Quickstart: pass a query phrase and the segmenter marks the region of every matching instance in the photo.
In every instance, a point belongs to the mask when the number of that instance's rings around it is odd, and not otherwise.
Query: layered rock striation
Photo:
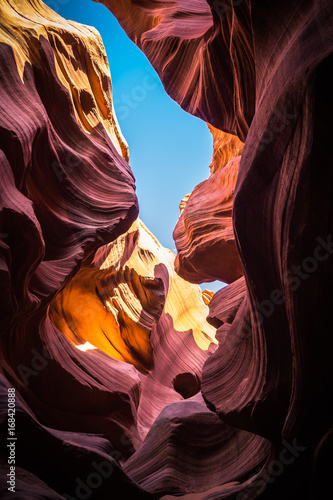
[[[185,110],[209,123],[219,129],[237,135],[241,140],[245,138],[254,113],[255,88],[254,55],[249,0],[240,1],[237,8],[233,8],[228,1],[209,1],[198,0],[189,3],[185,0],[148,1],[114,0],[97,0],[111,10],[129,36],[145,54],[157,72],[168,94]],[[223,96],[220,90],[223,86]],[[223,16],[218,15],[223,11]]]
[[[273,456],[263,469],[267,479],[244,481],[245,498],[277,498],[283,497],[321,498],[323,491],[317,464],[328,458],[332,421],[332,369],[333,347],[326,331],[331,322],[329,303],[332,276],[331,241],[332,228],[330,151],[332,95],[331,86],[333,35],[331,2],[318,0],[284,1],[274,4],[262,1],[227,2],[191,2],[116,2],[105,0],[105,4],[114,12],[129,35],[145,53],[157,71],[168,93],[185,109],[225,132],[233,133],[245,142],[233,199],[232,218],[236,244],[244,273],[247,290],[232,323],[220,324],[219,348],[206,362],[203,371],[202,392],[209,407],[215,410],[223,421],[269,439],[272,444]],[[187,207],[191,207],[191,194],[182,213],[175,235],[180,244],[179,262],[185,247],[186,230],[180,230]],[[202,280],[201,262],[189,260],[187,274],[193,282]],[[291,443],[299,447],[289,465],[281,461]],[[225,488],[211,494],[210,498],[228,497]],[[141,13],[140,19],[132,14],[134,8]]]
[[[16,436],[23,444],[16,454],[17,492],[25,497],[60,498],[77,495],[83,481],[103,463],[104,471],[114,471],[102,487],[92,491],[92,498],[103,498],[110,490],[135,498],[150,498],[150,494],[129,478],[120,465],[139,447],[156,417],[167,404],[188,398],[199,392],[203,362],[216,348],[215,329],[206,322],[208,308],[198,287],[185,282],[174,273],[172,253],[163,249],[143,225],[135,221],[138,211],[133,175],[128,164],[128,147],[121,133],[113,110],[111,80],[104,48],[96,30],[63,19],[42,3],[9,1],[1,3],[1,173],[1,281],[2,285],[1,322],[1,416],[1,436],[5,442],[7,430],[6,405],[8,387],[16,390]],[[3,471],[8,469],[6,449],[0,448]],[[0,495],[6,496],[8,485],[4,485]]]
[[[1,278],[0,423],[1,443],[7,442],[8,388],[16,388],[16,435],[25,446],[16,447],[16,494],[24,498],[74,498],[93,472],[104,478],[99,486],[90,488],[90,498],[179,498],[194,500],[323,498],[329,479],[328,465],[332,450],[332,381],[331,301],[332,265],[331,149],[333,10],[330,0],[235,1],[103,0],[133,40],[148,57],[170,96],[186,110],[210,124],[214,139],[214,155],[209,179],[198,186],[184,202],[175,233],[178,257],[162,247],[139,220],[134,180],[128,162],[128,149],[113,111],[111,81],[104,48],[96,30],[63,19],[39,1],[3,0],[0,4],[0,54]],[[217,278],[231,283],[212,298],[193,284]],[[8,471],[7,450],[1,445],[1,469]],[[8,497],[7,485],[1,485],[1,496]]]
[[[241,277],[243,273],[241,264],[236,247],[232,222],[232,211],[234,190],[237,178],[240,160],[239,155],[228,162],[226,166],[214,173],[205,181],[196,186],[186,202],[182,204],[182,211],[173,234],[177,250],[175,268],[179,275],[190,282],[200,283],[218,280],[230,283]]]

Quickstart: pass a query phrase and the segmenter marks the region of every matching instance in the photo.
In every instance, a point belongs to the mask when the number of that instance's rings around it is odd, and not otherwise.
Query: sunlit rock
[[[148,57],[169,95],[187,111],[212,125],[215,147],[210,178],[198,186],[184,202],[175,234],[179,242],[178,271],[192,281],[223,279],[232,283],[211,299],[174,272],[175,256],[161,246],[137,219],[138,209],[133,176],[128,164],[128,150],[113,113],[110,77],[104,49],[97,31],[63,19],[39,1],[6,0],[0,3],[0,151],[1,185],[0,274],[1,278],[0,421],[2,444],[8,436],[8,388],[16,390],[17,498],[78,498],[77,485],[103,464],[112,472],[89,497],[103,500],[107,498],[217,500],[299,498],[303,500],[325,498],[330,485],[329,462],[332,455],[332,260],[332,96],[333,4],[328,0],[251,1],[103,0],[133,40]],[[7,450],[2,449],[1,472],[7,472]],[[111,326],[104,341],[100,318]],[[0,496],[6,498],[9,490],[1,484]]]
[[[232,211],[234,191],[241,157],[237,156],[229,161],[227,165],[214,173],[206,180],[195,187],[182,211],[173,234],[177,250],[177,255],[175,263],[175,268],[179,275],[190,282],[197,283],[219,280],[227,283],[231,283],[240,277],[243,273],[241,264],[236,247],[232,223]]]
[[[139,276],[134,269],[125,268],[119,271],[101,270],[95,268],[83,267],[71,282],[56,298],[53,302],[50,311],[50,316],[53,322],[74,345],[87,341],[113,357],[133,364],[141,371],[148,371],[153,366],[152,350],[149,339],[151,330],[161,314],[164,306],[164,288],[161,280]]]

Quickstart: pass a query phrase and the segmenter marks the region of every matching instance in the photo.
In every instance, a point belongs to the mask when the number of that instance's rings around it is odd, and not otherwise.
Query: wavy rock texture
[[[228,164],[211,175],[209,179],[198,184],[185,203],[181,204],[182,211],[173,234],[177,250],[177,255],[175,263],[175,268],[179,275],[190,282],[197,283],[219,280],[230,283],[238,279],[243,273],[241,263],[237,252],[232,223],[232,211],[234,190],[237,178],[239,165],[241,156],[237,156],[228,162]]]
[[[242,154],[244,146],[244,143],[236,136],[222,131],[208,124],[208,127],[213,137],[213,156],[212,161],[209,167],[211,175],[224,168],[233,158]]]
[[[208,322],[217,328],[226,323],[231,325],[235,317],[237,312],[246,294],[246,285],[244,277],[240,277],[237,281],[215,293],[209,303],[209,314],[207,318]]]
[[[235,242],[231,216],[232,210],[234,191],[238,174],[239,165],[244,144],[238,137],[221,131],[208,124],[210,130],[213,136],[213,157],[210,167],[211,175],[209,179],[199,184],[192,193],[185,196],[179,206],[181,213],[173,234],[177,251],[175,267],[179,275],[190,282],[199,283],[220,280],[229,284],[238,279],[243,273]]]
[[[163,248],[141,223],[131,225],[138,212],[133,175],[128,164],[128,148],[118,127],[112,104],[111,79],[101,38],[94,29],[64,20],[40,2],[7,2],[1,3],[1,170],[3,178],[1,189],[1,294],[1,368],[6,377],[1,379],[2,444],[6,437],[5,419],[8,383],[17,390],[17,438],[27,445],[17,453],[17,491],[25,497],[50,498],[83,494],[78,482],[85,481],[94,462],[115,470],[112,477],[91,494],[91,498],[103,498],[113,490],[128,498],[150,498],[150,494],[131,481],[119,467],[141,443],[156,417],[166,405],[192,396],[199,391],[203,363],[216,348],[215,329],[205,321],[209,311],[199,287],[187,283],[174,273],[174,255]],[[7,461],[7,450],[1,450],[1,459]]]
[[[207,403],[226,423],[266,437],[273,443],[275,462],[266,462],[261,483],[255,475],[243,484],[243,498],[322,498],[324,489],[319,480],[318,466],[332,451],[329,438],[333,420],[332,403],[332,375],[333,345],[327,333],[332,324],[330,311],[332,270],[332,210],[331,203],[332,177],[330,155],[332,89],[333,7],[329,0],[284,0],[277,4],[261,0],[236,2],[210,0],[191,2],[123,1],[104,0],[129,35],[145,53],[157,71],[168,93],[185,109],[225,132],[234,133],[245,142],[233,202],[233,227],[247,287],[247,291],[232,322],[220,325],[219,348],[206,362],[203,370],[202,391]],[[234,492],[225,487],[207,493],[206,498],[233,498]],[[280,459],[295,439],[300,449],[287,464]],[[191,194],[182,213],[175,235],[177,240],[182,217],[191,206]],[[195,280],[193,265],[187,276]]]
[[[142,392],[138,409],[138,427],[140,436],[144,438],[155,419],[166,404],[191,396],[200,390],[201,372],[204,363],[210,354],[216,350],[215,329],[207,323],[208,308],[203,299],[203,294],[198,286],[187,283],[174,271],[174,261],[175,257],[171,251],[162,247],[141,221],[136,221],[128,231],[114,242],[97,250],[92,264],[103,271],[111,269],[118,274],[124,268],[135,269],[140,276],[144,274],[147,279],[162,282],[165,293],[165,302],[162,314],[151,328],[149,341],[152,350],[153,366],[148,375],[140,375]],[[89,337],[88,342],[94,343]]]
[[[101,437],[78,433],[59,431],[42,425],[36,418],[20,397],[16,397],[16,410],[15,419],[18,433],[24,438],[24,446],[17,446],[16,453],[16,459],[20,466],[16,468],[16,481],[15,493],[7,491],[7,487],[0,486],[1,498],[15,497],[24,499],[37,498],[57,499],[70,498],[80,498],[87,494],[87,486],[91,472],[102,471],[103,480],[97,490],[95,486],[91,487],[89,497],[94,499],[108,498],[110,491],[126,491],[128,498],[148,499],[152,498],[129,479],[118,463],[119,453],[114,451],[109,441]],[[0,430],[2,439],[6,440],[7,434],[7,391],[10,385],[1,374],[1,405],[0,409],[1,421]],[[1,470],[8,473],[8,466],[4,467],[2,462]],[[19,429],[24,429],[24,434]]]
[[[221,421],[216,414],[210,411],[203,400],[201,395],[197,395],[186,401],[175,402],[164,408],[152,426],[142,446],[126,463],[124,468],[130,477],[156,496],[167,494],[183,495],[185,493],[201,492],[219,484],[234,482],[234,492],[240,491],[240,484],[237,480],[246,474],[249,469],[258,467],[269,451],[269,443],[258,436],[230,427]]]
[[[48,307],[53,297],[76,273],[81,262],[99,247],[126,231],[137,217],[138,209],[133,176],[128,164],[127,146],[120,133],[113,110],[110,74],[103,45],[96,30],[66,21],[38,1],[31,2],[3,1],[0,6],[1,140],[0,154],[1,174],[1,371],[20,396],[25,402],[17,417],[17,436],[23,447],[17,450],[17,464],[23,484],[18,485],[18,491],[25,487],[24,498],[45,498],[44,486],[40,483],[40,489],[28,485],[30,472],[49,486],[54,497],[75,490],[75,478],[87,475],[91,462],[88,452],[99,444],[96,436],[89,434],[71,440],[71,445],[66,444],[68,438],[62,432],[96,433],[108,438],[123,457],[129,456],[135,436],[139,439],[136,427],[136,412],[140,391],[140,380],[134,367],[111,358],[99,351],[81,352],[69,343],[51,323],[48,316]],[[120,471],[125,493],[150,498]],[[36,420],[58,431],[56,441]],[[28,406],[34,414],[34,421],[28,425]],[[2,398],[7,397],[6,384],[2,379]],[[110,443],[98,447],[109,455]],[[2,449],[2,459],[7,460],[7,450]],[[5,422],[1,433],[5,440]]]
[[[252,40],[250,36],[249,3],[244,0],[233,13],[230,4],[221,20],[204,1],[188,2],[183,1],[151,2],[118,2],[107,0],[103,2],[113,12],[130,37],[144,52],[158,73],[167,91],[184,109],[216,126],[245,137],[253,114],[254,93]],[[240,277],[243,273],[234,240],[231,215],[233,193],[239,166],[233,162],[225,172],[199,185],[192,194],[186,208],[184,199],[181,205],[182,213],[174,234],[177,251],[176,270],[183,278],[193,283],[220,280],[229,283]],[[211,170],[213,174],[225,166],[229,160],[242,150],[242,141],[211,126],[214,142],[214,155]],[[223,89],[223,100],[217,88],[216,81]],[[185,72],[177,70],[186,59]],[[253,99],[244,99],[249,94],[253,92]]]
[[[190,2],[183,0],[168,0],[164,1],[98,0],[109,8],[115,15],[129,36],[145,54],[157,72],[168,94],[187,111],[221,130],[238,135],[241,140],[245,138],[254,113],[255,85],[253,46],[250,15],[250,0],[239,1],[237,9],[232,9],[228,1],[211,1],[197,0]],[[215,3],[222,10],[224,5],[228,5],[221,20],[216,11],[209,7]]]
[[[324,305],[330,293],[328,284],[332,275],[332,263],[329,245],[332,223],[329,191],[332,186],[331,170],[323,166],[323,158],[329,158],[328,138],[332,132],[327,110],[333,104],[328,82],[332,60],[333,36],[331,23],[333,7],[327,2],[302,2],[302,12],[298,2],[284,2],[275,8],[261,2],[252,3],[252,20],[256,58],[256,83],[257,89],[256,112],[244,148],[235,194],[233,210],[234,227],[248,286],[248,294],[218,351],[205,365],[202,389],[206,397],[224,420],[265,436],[275,443],[277,454],[286,441],[296,440],[303,453],[276,481],[266,487],[267,498],[277,498],[285,492],[290,496],[296,493],[303,498],[321,497],[321,486],[311,472],[304,485],[302,477],[315,461],[315,449],[331,426],[332,418],[331,382],[332,378],[332,343],[327,337],[324,325],[332,324],[330,315]],[[252,495],[258,494],[258,488],[253,488]],[[314,293],[320,302],[311,300]],[[320,385],[321,391],[319,398],[317,389]],[[308,431],[315,426],[316,432]]]
[[[56,298],[51,305],[50,318],[58,329],[75,345],[87,342],[102,350],[114,358],[131,363],[139,370],[145,372],[152,368],[153,362],[152,350],[149,339],[151,329],[161,315],[164,305],[164,288],[161,280],[148,278],[139,276],[135,270],[127,267],[119,271],[101,270],[95,268],[83,267],[71,282]]]
[[[126,147],[112,110],[110,77],[102,44],[96,31],[62,19],[38,1],[6,0],[0,4],[1,140],[1,374],[1,443],[6,441],[7,386],[17,387],[17,441],[28,445],[17,449],[17,492],[25,498],[64,498],[64,494],[79,497],[79,481],[87,481],[93,464],[115,470],[89,497],[103,500],[114,494],[121,498],[186,498],[190,500],[253,499],[322,499],[330,480],[328,464],[332,454],[332,405],[333,360],[331,298],[333,271],[331,174],[333,7],[329,0],[234,1],[104,0],[155,67],[168,93],[186,110],[245,142],[240,161],[228,156],[239,153],[237,143],[221,137],[227,163],[196,189],[203,202],[237,163],[238,175],[234,195],[229,201],[236,243],[244,275],[229,276],[233,283],[210,299],[174,274],[174,255],[162,248],[140,223],[134,224],[138,210]],[[98,284],[106,276],[114,276],[101,295],[97,286],[94,308],[115,297],[111,315],[113,319],[104,348],[106,352],[115,336],[121,348],[118,360],[99,349],[80,350],[72,343],[97,342],[103,329],[86,330],[78,314],[67,321],[62,298],[81,292],[86,272],[90,290],[92,275]],[[69,341],[50,321],[49,307],[53,308]],[[141,340],[134,346],[128,327],[135,324]],[[205,320],[208,310],[203,298],[210,304],[209,320],[218,328],[216,349],[214,330]],[[184,205],[181,218],[190,211],[192,194]],[[1,467],[7,458],[7,450],[1,448]],[[70,284],[81,266],[82,273]]]
[[[208,124],[210,130],[213,136],[213,157],[210,167],[211,175],[209,179],[199,184],[192,193],[185,196],[179,206],[181,213],[173,234],[177,251],[175,267],[179,275],[190,282],[199,283],[220,280],[227,283],[231,283],[240,277],[243,273],[235,242],[231,216],[232,210],[234,191],[238,174],[239,165],[244,144],[238,137],[221,131]]]
[[[193,396],[200,390],[201,370],[206,359],[216,348],[215,329],[206,322],[208,309],[199,286],[189,284],[174,272],[174,256],[172,252],[162,247],[139,219],[126,233],[113,242],[99,249],[89,267],[82,267],[75,277],[53,301],[50,307],[50,316],[53,322],[74,345],[79,346],[88,341],[90,349],[96,347],[115,358],[131,363],[141,371],[140,397],[137,415],[137,426],[140,437],[144,438],[154,420],[166,404]],[[124,373],[129,369],[124,365]]]

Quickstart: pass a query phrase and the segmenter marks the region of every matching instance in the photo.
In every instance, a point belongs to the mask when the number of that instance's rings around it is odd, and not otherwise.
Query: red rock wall
[[[39,1],[33,2],[3,1],[0,5],[0,100],[1,232],[0,255],[1,297],[0,306],[1,328],[0,340],[1,390],[1,461],[4,480],[8,472],[7,423],[7,389],[9,385],[16,389],[16,459],[17,483],[16,498],[62,498],[63,493],[74,495],[77,487],[76,478],[85,479],[91,472],[92,462],[104,462],[115,471],[103,484],[98,496],[95,492],[93,498],[100,498],[121,483],[126,493],[140,498],[150,498],[138,486],[131,482],[111,456],[112,446],[124,457],[129,456],[137,433],[135,426],[137,401],[140,390],[140,381],[134,368],[111,358],[98,351],[86,355],[74,347],[50,322],[47,310],[52,299],[78,270],[83,260],[88,260],[97,248],[126,231],[137,217],[138,207],[133,174],[129,168],[127,146],[119,130],[113,110],[111,80],[104,48],[96,30],[65,21]],[[14,494],[7,490],[8,484],[1,481],[1,498]],[[105,436],[98,439],[94,433]]]
[[[176,245],[177,253],[175,268],[179,275],[190,282],[199,283],[217,280],[230,283],[242,276],[243,271],[236,247],[232,223],[232,211],[234,190],[237,178],[239,165],[241,157],[237,156],[228,162],[226,166],[213,174],[205,181],[196,186],[188,199],[175,228],[173,235]]]
[[[247,499],[261,494],[267,498],[295,497],[304,498],[321,498],[323,473],[318,464],[322,467],[331,445],[330,430],[332,423],[332,343],[327,332],[332,326],[330,310],[332,270],[331,245],[332,224],[331,195],[332,182],[330,152],[332,98],[331,87],[333,34],[331,2],[315,0],[271,2],[247,2],[209,1],[210,13],[205,2],[186,3],[180,1],[169,3],[135,1],[135,9],[141,10],[143,19],[156,19],[151,27],[130,14],[134,2],[116,2],[105,0],[105,4],[114,12],[131,37],[145,53],[157,71],[168,93],[185,109],[224,131],[234,133],[245,142],[233,204],[233,226],[247,286],[247,293],[233,322],[221,325],[220,347],[205,364],[202,391],[207,403],[227,423],[266,437],[274,444],[274,455],[281,472],[277,473],[267,465],[262,471],[262,483],[256,477],[244,485]],[[287,449],[285,443],[296,441],[302,452],[296,452],[298,459],[288,466],[279,459]],[[202,274],[197,261],[188,274],[193,281],[198,265],[198,281]],[[182,241],[180,221],[175,232],[176,240]],[[180,245],[179,261],[186,245]],[[191,252],[200,248],[197,242]]]
[[[250,2],[246,0],[240,2],[237,9],[230,8],[230,1],[215,1],[223,10],[223,5],[229,5],[221,19],[217,11],[210,8],[215,2],[176,0],[157,1],[97,0],[109,8],[115,15],[131,39],[140,47],[156,70],[168,94],[187,111],[201,118],[217,128],[239,136],[241,140],[245,138],[254,113],[255,87],[253,44],[250,14]]]
[[[16,432],[24,447],[17,448],[17,493],[23,498],[61,498],[78,495],[78,480],[86,481],[96,464],[113,471],[90,494],[90,498],[173,498],[182,494],[184,499],[321,499],[330,480],[329,460],[332,454],[332,383],[333,349],[331,337],[332,261],[331,152],[333,5],[329,0],[235,1],[104,0],[133,40],[143,50],[159,74],[166,90],[183,108],[222,131],[237,135],[244,143],[236,185],[227,184],[226,204],[242,269],[228,277],[222,263],[217,276],[233,283],[212,298],[208,320],[217,328],[218,348],[201,349],[197,339],[212,343],[204,328],[175,327],[172,314],[164,309],[149,338],[159,360],[150,375],[139,374],[134,367],[95,349],[80,353],[51,322],[47,312],[52,299],[68,284],[81,265],[93,267],[96,250],[126,232],[137,216],[137,203],[127,150],[112,109],[110,80],[104,50],[95,30],[62,20],[39,2],[2,1],[1,6],[0,74],[1,88],[1,334],[1,443],[7,436],[7,387],[14,386],[17,392]],[[190,249],[187,262],[192,262],[191,282],[214,277],[190,257],[199,249],[204,262],[208,245],[200,249],[197,236],[206,228],[212,204],[218,210],[218,182],[226,176],[229,163],[215,173],[189,197],[175,232],[180,231],[187,211],[197,223],[192,241],[181,248]],[[220,220],[204,237],[218,243],[228,241]],[[158,276],[167,290],[170,275],[161,267]],[[194,206],[194,196],[201,200],[202,212],[199,218]],[[4,471],[8,452],[1,446],[1,466]],[[1,496],[8,495],[7,487],[1,485]]]

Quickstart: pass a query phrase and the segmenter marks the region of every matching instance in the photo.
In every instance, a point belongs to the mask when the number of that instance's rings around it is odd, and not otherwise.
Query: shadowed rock
[[[215,146],[210,178],[199,185],[185,201],[175,233],[179,248],[177,270],[194,283],[219,278],[233,283],[212,299],[174,273],[174,254],[162,248],[144,227],[130,227],[139,215],[133,176],[128,164],[128,149],[117,124],[112,105],[111,82],[104,49],[97,31],[63,19],[39,1],[5,0],[0,4],[0,95],[1,237],[0,250],[1,302],[1,442],[5,443],[8,385],[17,390],[17,430],[20,442],[28,444],[18,452],[17,493],[43,499],[76,494],[75,478],[90,475],[92,461],[103,459],[116,470],[90,497],[103,500],[116,490],[120,498],[183,497],[193,500],[323,498],[327,459],[332,453],[332,317],[331,312],[333,268],[332,170],[331,166],[333,7],[329,0],[234,1],[136,0],[103,0],[155,68],[168,94],[189,112],[211,124]],[[118,360],[96,348],[83,352],[73,345],[89,338],[86,322],[66,338],[49,319],[50,303],[65,296],[80,269],[89,274],[89,286],[107,270],[115,275],[113,284],[105,287],[110,297],[124,288],[123,306],[134,304],[131,324],[118,307],[112,318],[123,318],[123,331],[113,323],[124,353]],[[180,380],[183,394],[190,395],[194,378],[201,380],[201,393],[184,400],[172,383]],[[94,300],[99,307],[106,298],[96,288]],[[218,333],[207,323],[207,308]],[[1,465],[8,458],[2,446]],[[162,281],[165,299],[163,311],[161,297]]]

